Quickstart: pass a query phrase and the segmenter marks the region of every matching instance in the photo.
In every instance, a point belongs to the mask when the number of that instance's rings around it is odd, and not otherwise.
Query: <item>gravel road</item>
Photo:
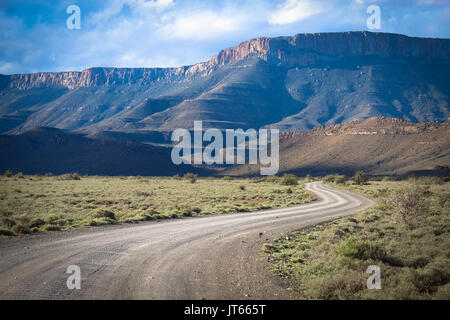
[[[340,216],[350,215],[373,205],[373,201],[352,192],[334,189],[319,182],[307,183],[305,187],[317,196],[317,201],[300,206],[254,212],[190,218],[134,224],[124,224],[112,226],[79,228],[63,232],[50,232],[42,234],[0,238],[0,299],[291,299],[295,298],[285,281],[268,271],[265,258],[260,251],[263,243],[271,240],[281,233],[312,225]],[[81,289],[68,290],[66,281],[70,274],[65,274],[69,265],[78,265],[81,271]]]

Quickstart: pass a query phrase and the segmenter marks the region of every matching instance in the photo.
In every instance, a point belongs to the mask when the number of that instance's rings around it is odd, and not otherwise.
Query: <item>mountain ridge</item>
[[[332,32],[297,34],[293,36],[284,36],[271,38],[267,37],[262,37],[244,41],[233,47],[222,50],[208,61],[179,67],[140,67],[136,68],[92,67],[81,71],[41,72],[6,75],[2,75],[10,78],[9,86],[13,88],[28,89],[42,85],[50,85],[66,87],[72,89],[78,87],[88,87],[93,85],[134,83],[141,78],[148,81],[152,79],[156,81],[165,76],[172,76],[187,75],[199,72],[207,72],[215,67],[237,62],[252,54],[256,55],[266,61],[272,59],[279,63],[289,63],[284,50],[295,48],[301,50],[311,50],[319,54],[324,54],[336,57],[369,56],[373,55],[392,58],[450,59],[450,45],[448,39],[411,37],[404,35],[393,33],[358,31],[350,31],[348,32]],[[350,41],[344,36],[352,34],[360,38]],[[295,61],[305,65],[312,62],[302,57],[303,60]],[[371,38],[366,43],[364,38]],[[409,44],[406,39],[413,40]],[[336,46],[336,42],[342,45]],[[50,79],[44,79],[48,75]]]
[[[256,38],[221,51],[208,61],[188,66],[169,68],[92,68],[77,72],[0,75],[0,133],[20,134],[34,127],[47,126],[78,132],[161,130],[165,131],[180,128],[192,129],[194,120],[204,120],[204,127],[231,128],[245,128],[275,127],[283,131],[305,131],[321,125],[336,124],[378,116],[393,117],[415,122],[439,121],[447,123],[450,117],[449,107],[450,85],[446,76],[450,73],[450,39],[419,38],[396,34],[366,32],[352,32],[303,34],[288,37]]]

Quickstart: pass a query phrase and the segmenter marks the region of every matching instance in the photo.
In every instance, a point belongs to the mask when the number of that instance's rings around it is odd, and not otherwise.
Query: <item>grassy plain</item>
[[[404,181],[371,181],[364,185],[355,185],[348,181],[334,186],[360,192],[370,196],[378,202],[376,206],[356,215],[339,219],[307,229],[283,234],[270,243],[266,243],[262,250],[268,256],[270,269],[291,281],[291,288],[298,294],[299,298],[310,299],[450,299],[450,183],[437,178],[415,178]],[[370,275],[366,271],[369,265],[378,265],[381,271],[381,290],[367,290],[366,281]]]
[[[119,177],[67,175],[61,176],[31,176],[19,174],[14,175],[0,177],[0,235],[10,235],[67,229],[79,226],[91,226],[116,223],[175,218],[204,215],[251,211],[270,208],[283,207],[309,202],[315,197],[298,185],[283,185],[283,179],[274,177],[249,179],[178,177]]]

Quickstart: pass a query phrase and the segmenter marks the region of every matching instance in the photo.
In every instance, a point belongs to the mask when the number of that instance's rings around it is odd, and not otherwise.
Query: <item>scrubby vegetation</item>
[[[368,181],[368,177],[364,174],[360,172],[357,172],[352,178],[353,182],[358,185],[360,185],[364,184]]]
[[[187,173],[184,175],[184,179],[188,180],[191,183],[195,183],[197,180],[197,175],[192,173]]]
[[[335,174],[332,174],[325,176],[323,179],[324,182],[332,183],[343,184],[346,182],[346,177],[343,175]]]
[[[179,176],[165,178],[143,177],[125,177],[81,176],[75,173],[56,176],[49,174],[44,176],[14,175],[11,171],[0,178],[0,234],[5,236],[55,230],[63,230],[78,226],[95,226],[107,224],[188,217],[202,215],[250,211],[305,203],[314,199],[313,195],[306,191],[299,185],[281,186],[278,177],[263,177],[256,179],[222,178],[200,178],[193,174],[186,174],[183,178]]]
[[[423,187],[419,185],[413,185],[415,186],[404,187],[400,189],[389,192],[383,200],[386,203],[391,205],[395,208],[395,212],[398,218],[399,222],[404,224],[407,228],[412,229],[424,223],[424,219],[429,214],[428,210],[430,205],[428,197],[431,193],[428,189],[428,187]]]
[[[7,177],[12,177],[14,175],[12,171],[11,170],[7,170],[4,172],[4,176]]]
[[[271,270],[292,281],[292,288],[301,298],[314,299],[450,299],[450,183],[440,178],[411,178],[406,181],[388,181],[384,179],[369,182],[365,185],[347,183],[341,187],[367,194],[377,200],[378,205],[352,217],[341,218],[328,223],[304,230],[283,234],[273,242],[265,244],[263,249],[269,260]],[[369,290],[366,286],[368,275],[366,271],[369,265],[378,265],[381,269],[381,290]]]
[[[280,182],[280,184],[285,185],[296,185],[298,184],[297,177],[295,175],[291,174],[285,174],[281,177]]]

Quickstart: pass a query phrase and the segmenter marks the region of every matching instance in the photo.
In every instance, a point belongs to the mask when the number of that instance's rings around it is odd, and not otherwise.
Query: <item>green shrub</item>
[[[267,182],[274,183],[278,183],[280,179],[280,178],[274,175],[269,175],[271,176],[266,176],[265,181]]]
[[[336,175],[334,181],[335,183],[340,184],[344,184],[346,181],[346,179],[344,175]]]
[[[445,178],[441,177],[433,176],[429,176],[431,177],[421,177],[416,179],[416,183],[426,185],[443,185],[445,182]]]
[[[197,175],[192,173],[187,173],[184,175],[184,179],[187,180],[191,181],[189,182],[191,183],[195,183],[197,179]]]
[[[3,217],[0,219],[0,223],[3,227],[4,226],[8,228],[12,228],[16,223],[16,221],[7,217]]]
[[[59,231],[62,229],[58,226],[54,225],[48,225],[48,224],[44,226],[43,229],[45,231]]]
[[[72,180],[80,180],[81,179],[78,173],[72,173],[71,176]]]
[[[434,291],[434,288],[445,284],[450,281],[449,272],[445,270],[437,268],[426,268],[422,269],[411,270],[412,278],[412,282],[420,292],[429,292]]]
[[[200,214],[202,211],[202,209],[197,207],[193,207],[195,208],[192,208],[192,211],[196,214]]]
[[[158,215],[159,213],[156,209],[152,208],[149,208],[145,213],[145,215],[151,216]]]
[[[332,174],[325,176],[323,179],[324,182],[333,183],[344,184],[346,181],[346,179],[344,175]]]
[[[37,227],[37,228],[45,224],[46,223],[43,219],[37,218],[35,219],[34,219],[30,222],[29,226],[30,228],[34,228]]]
[[[58,222],[61,218],[61,217],[55,214],[49,214],[49,215],[45,217],[45,219],[46,223],[51,224],[57,224]]]
[[[26,225],[22,224],[17,224],[13,226],[11,230],[15,233],[20,234],[27,234],[31,233],[31,231]]]
[[[337,249],[338,254],[347,257],[362,260],[367,260],[369,259],[382,261],[386,256],[385,252],[381,246],[375,243],[359,240],[355,238],[351,238],[341,242]]]
[[[142,214],[141,213],[140,219],[137,220],[148,221],[155,220],[154,216],[152,215],[150,215],[146,213]]]
[[[112,224],[116,224],[118,222],[114,219],[113,219],[106,217],[102,217],[100,218],[94,218],[90,220],[89,221],[88,225],[92,226],[96,226]]]
[[[25,214],[21,214],[19,215],[15,215],[14,219],[16,220],[16,224],[24,224],[22,225],[26,226],[28,225],[30,221],[30,217]]]
[[[4,209],[0,208],[0,216],[3,217],[8,217],[13,215],[14,214],[10,211],[8,211]]]
[[[360,185],[364,184],[368,181],[368,177],[364,174],[360,172],[357,172],[352,178],[355,184]]]
[[[334,175],[329,174],[331,175],[326,175],[323,179],[323,181],[327,183],[331,183],[334,182]]]
[[[388,188],[382,188],[373,193],[373,197],[378,198],[385,198],[389,193],[390,192]]]
[[[13,236],[15,235],[12,231],[0,228],[0,236]]]
[[[450,193],[446,193],[442,194],[438,194],[434,197],[434,201],[439,208],[443,208],[446,207],[449,202],[450,204]]]
[[[419,223],[419,218],[424,215],[428,212],[428,204],[425,198],[428,191],[426,188],[414,187],[406,187],[399,190],[395,190],[390,193],[386,198],[386,203],[393,206],[396,214],[401,222],[410,229],[414,229]]]
[[[297,177],[295,175],[291,174],[287,174],[285,173],[282,177],[280,181],[280,184],[283,185],[296,185],[298,184]]]
[[[190,217],[194,215],[194,214],[198,214],[201,213],[201,209],[197,207],[193,208],[188,205],[176,205],[175,210],[175,214],[180,215],[186,217]]]
[[[182,215],[185,217],[192,217],[192,211],[188,210],[190,211],[186,211],[182,212]]]
[[[158,220],[162,220],[169,219],[170,217],[169,215],[161,214],[157,215],[154,217]]]
[[[114,212],[107,210],[101,209],[95,213],[94,218],[107,218],[112,220],[116,220],[116,218]]]
[[[448,283],[438,288],[435,294],[434,299],[439,300],[450,300],[450,282],[448,282]]]
[[[7,177],[12,177],[14,175],[12,171],[11,170],[7,170],[4,172],[4,176]]]
[[[68,174],[64,174],[60,176],[59,175],[59,179],[64,180],[79,180],[81,179],[78,173],[66,173]]]

